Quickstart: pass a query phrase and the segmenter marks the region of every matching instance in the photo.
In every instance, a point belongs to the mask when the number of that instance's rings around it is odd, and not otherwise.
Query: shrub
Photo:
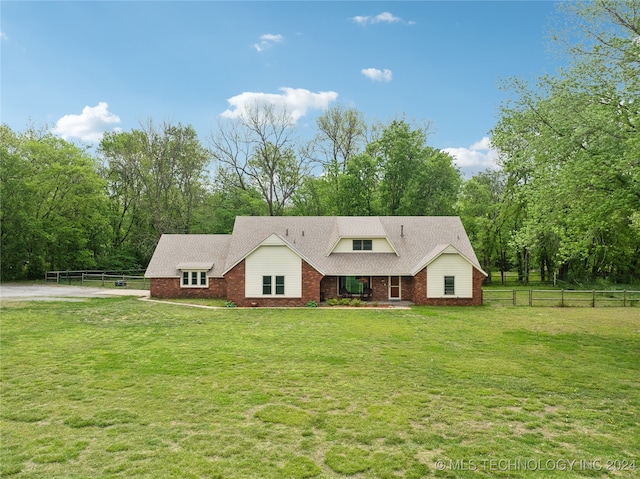
[[[356,298],[353,298],[349,303],[349,305],[355,307],[359,307],[361,304],[361,300]]]
[[[335,298],[331,298],[327,300],[327,305],[331,306],[335,306],[339,304],[340,304],[340,300],[339,300]]]
[[[305,307],[312,308],[314,308],[318,307],[318,303],[316,301],[312,300],[306,302]]]
[[[236,303],[235,303],[232,301],[227,301],[224,303],[224,307],[229,308],[233,308],[237,307]]]
[[[340,305],[342,305],[346,306],[350,305],[350,301],[352,301],[348,298],[342,298],[339,302]]]

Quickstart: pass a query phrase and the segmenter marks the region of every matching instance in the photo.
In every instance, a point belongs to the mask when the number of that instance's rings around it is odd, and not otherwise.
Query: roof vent
[[[404,225],[401,225],[401,237],[404,237]]]
[[[288,236],[289,232],[288,228],[287,227],[285,235]]]
[[[305,232],[304,234],[304,230],[302,230],[302,236],[304,236]]]

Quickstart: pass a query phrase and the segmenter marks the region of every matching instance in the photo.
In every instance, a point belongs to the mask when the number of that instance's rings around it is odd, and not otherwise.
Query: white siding
[[[372,239],[372,251],[354,251],[357,253],[370,253],[372,252],[395,253],[395,252],[389,243],[386,238],[341,238],[335,247],[332,252],[335,253],[353,253],[353,239]]]
[[[263,275],[272,276],[272,297],[300,298],[302,294],[302,261],[299,256],[286,246],[268,245],[264,244],[247,256],[245,264],[245,297],[263,297],[262,290]],[[275,276],[285,276],[285,295],[275,295]]]
[[[445,297],[444,293],[444,276],[455,276],[455,294],[452,296],[447,295],[446,297],[468,298],[472,298],[472,286],[473,268],[471,264],[458,254],[444,253],[432,262],[427,268],[427,298],[436,298]]]

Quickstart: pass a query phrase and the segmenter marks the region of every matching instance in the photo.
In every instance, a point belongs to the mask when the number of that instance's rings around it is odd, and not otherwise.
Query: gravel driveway
[[[120,296],[149,296],[149,291],[145,290],[125,289],[111,289],[79,286],[51,285],[29,285],[10,283],[0,285],[0,300],[4,301],[7,300],[15,301],[26,300],[59,300],[73,298],[101,297]]]

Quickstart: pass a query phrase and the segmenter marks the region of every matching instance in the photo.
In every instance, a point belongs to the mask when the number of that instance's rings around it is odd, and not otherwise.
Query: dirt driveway
[[[10,283],[0,285],[0,301],[41,300],[60,300],[77,298],[121,296],[137,296],[142,297],[149,296],[149,291],[145,290],[125,289],[113,289],[89,287],[78,286],[52,285],[37,285]]]

